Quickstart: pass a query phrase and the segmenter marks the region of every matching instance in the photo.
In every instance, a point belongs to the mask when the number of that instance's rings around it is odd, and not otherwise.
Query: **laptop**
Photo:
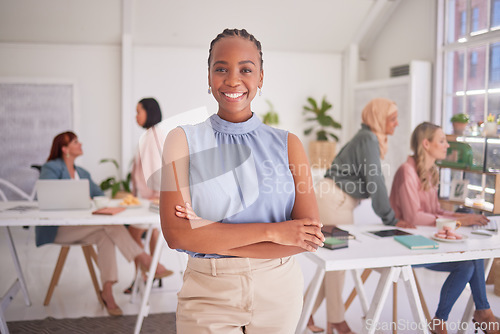
[[[86,178],[79,180],[40,180],[36,181],[37,197],[40,210],[75,210],[90,209],[91,206],[89,182]]]

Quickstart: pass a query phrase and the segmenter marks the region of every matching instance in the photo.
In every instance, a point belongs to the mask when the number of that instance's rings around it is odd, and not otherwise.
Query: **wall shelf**
[[[440,170],[440,187],[439,192],[440,198],[440,202],[444,208],[452,206],[459,205],[476,210],[487,212],[493,214],[500,214],[500,174],[499,170],[500,166],[498,159],[498,151],[500,151],[500,140],[497,138],[461,136],[447,135],[447,140],[451,143],[464,143],[456,152],[450,151],[452,145],[449,150],[447,159],[437,163]],[[465,200],[461,201],[453,200],[449,200],[449,196],[452,180],[465,179],[469,180],[467,187]],[[461,165],[464,167],[453,166],[453,164]]]

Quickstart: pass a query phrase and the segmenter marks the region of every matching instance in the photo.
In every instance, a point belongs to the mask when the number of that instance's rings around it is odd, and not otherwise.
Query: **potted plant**
[[[263,123],[271,126],[280,124],[279,123],[279,117],[278,113],[274,110],[274,107],[271,102],[267,99],[266,98],[266,102],[269,106],[269,111],[263,115],[262,114],[263,119]]]
[[[111,198],[123,198],[127,195],[131,193],[130,185],[131,177],[131,173],[128,173],[125,180],[120,180],[118,177],[112,176],[106,179],[100,183],[100,188],[104,191],[111,189]],[[116,174],[119,175],[119,166],[118,162],[114,159],[101,159],[99,163],[104,163],[111,162],[116,168]]]
[[[309,143],[309,154],[312,167],[324,168],[328,168],[334,159],[336,153],[335,149],[338,138],[336,134],[331,131],[331,129],[341,129],[341,124],[334,120],[327,112],[333,107],[326,99],[324,96],[320,104],[312,97],[307,97],[308,104],[303,107],[303,114],[308,115],[306,121],[315,123],[304,131],[304,135],[308,135],[315,131],[316,140]]]
[[[494,116],[490,113],[487,117],[486,122],[484,125],[484,135],[490,137],[496,136],[497,134],[497,121],[496,121]]]
[[[456,135],[463,135],[466,127],[470,120],[470,116],[464,113],[460,113],[452,116],[453,117],[449,120],[452,122],[453,128],[453,133]]]

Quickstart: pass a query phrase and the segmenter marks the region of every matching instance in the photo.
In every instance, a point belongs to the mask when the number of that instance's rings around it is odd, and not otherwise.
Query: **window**
[[[479,30],[479,8],[476,7],[472,9],[472,27],[471,31],[475,32],[475,31]]]
[[[469,76],[470,78],[474,78],[476,77],[477,69],[478,56],[477,52],[471,52],[470,57],[470,69]]]
[[[460,36],[465,36],[466,34],[466,12],[464,11],[462,11],[460,17]]]
[[[500,28],[500,0],[492,0],[491,9],[491,26],[493,30],[495,28],[498,29]]]
[[[491,45],[490,50],[490,61],[489,84],[490,88],[500,88],[500,43],[496,43]]]
[[[462,53],[460,54],[459,54],[457,70],[458,70],[458,77],[463,79],[464,73],[464,54]]]
[[[442,122],[445,132],[452,133],[450,118],[456,113],[468,113],[472,122],[483,122],[488,114],[500,115],[500,0],[441,0],[445,7],[443,12],[446,17],[441,20],[445,36],[444,43],[439,51],[443,60],[442,81]]]

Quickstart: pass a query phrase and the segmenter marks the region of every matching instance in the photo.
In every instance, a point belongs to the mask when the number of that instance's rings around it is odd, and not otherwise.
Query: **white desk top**
[[[356,240],[349,240],[349,248],[333,250],[321,248],[315,252],[303,253],[310,259],[319,265],[324,266],[326,271],[368,268],[377,268],[428,263],[449,262],[485,258],[500,257],[500,234],[491,237],[471,234],[472,229],[468,227],[462,227],[457,232],[468,237],[464,242],[456,243],[439,242],[439,249],[411,250],[396,241],[391,237],[379,238],[369,235],[365,232],[394,228],[378,224],[376,225],[344,225],[340,227],[355,235]],[[420,234],[429,238],[436,232],[436,227],[426,227],[422,226],[415,229],[401,229],[414,234]]]
[[[140,207],[128,208],[118,214],[112,215],[93,215],[92,212],[96,207],[86,210],[39,211],[37,202],[20,201],[4,202],[0,202],[0,226],[32,226],[55,225],[61,226],[64,225],[100,225],[123,224],[159,224],[160,219],[158,213],[149,210],[149,201],[141,200],[142,204]],[[28,206],[34,208],[23,211],[13,210],[7,210],[19,206]],[[109,206],[118,206],[119,200],[112,200]]]

